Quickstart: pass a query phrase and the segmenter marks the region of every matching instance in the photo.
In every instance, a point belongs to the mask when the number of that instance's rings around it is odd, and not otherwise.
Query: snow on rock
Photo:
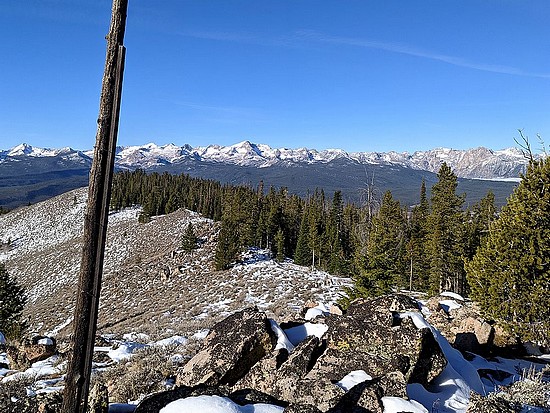
[[[428,410],[421,404],[414,400],[405,400],[401,398],[395,397],[382,397],[381,401],[382,400],[384,408],[384,413],[399,413],[403,412],[414,413],[428,413]],[[436,409],[431,411],[436,412]]]
[[[368,375],[364,370],[356,370],[351,372],[344,377],[335,384],[340,387],[346,391],[350,390],[353,387],[358,384],[368,380],[372,380],[372,376]]]
[[[5,337],[1,331],[0,333],[0,344],[6,344],[6,340]]]
[[[328,326],[324,324],[315,324],[307,322],[307,323],[284,330],[284,332],[288,338],[291,343],[295,346],[301,342],[306,339],[307,336],[315,336],[321,338],[328,329]]]
[[[128,341],[133,341],[146,342],[150,340],[150,338],[148,334],[132,332],[130,333],[123,334],[123,340]]]
[[[285,348],[290,354],[294,349],[294,345],[290,341],[283,330],[281,328],[276,321],[270,319],[270,324],[272,331],[276,334],[277,338],[277,342],[276,346],[274,350]]]
[[[37,343],[39,345],[54,345],[54,343],[52,339],[48,337],[46,337],[38,340]]]
[[[63,370],[65,366],[66,362],[59,364],[55,365],[59,359],[59,356],[55,355],[45,360],[33,363],[30,368],[24,371],[15,373],[5,377],[2,380],[3,383],[27,377],[38,378],[40,377],[60,375]]]
[[[438,377],[434,379],[433,384],[428,390],[418,383],[409,384],[407,387],[407,392],[410,398],[419,402],[425,407],[436,408],[438,412],[443,413],[445,412],[462,413],[466,411],[469,400],[470,392],[472,390],[480,394],[486,394],[486,389],[475,367],[463,357],[459,351],[453,348],[440,332],[429,324],[419,312],[406,312],[401,314],[401,317],[410,317],[417,328],[429,328],[440,346],[448,362],[447,366],[444,370]]]
[[[453,292],[446,291],[439,294],[439,295],[444,297],[448,297],[459,301],[464,302],[465,300],[462,296],[458,294]]]
[[[192,336],[194,339],[201,340],[205,339],[208,334],[210,330],[208,329],[202,329],[193,334],[193,336]]]
[[[313,308],[309,308],[306,312],[305,316],[305,320],[312,320],[318,316],[322,316],[326,315],[330,313],[330,310],[327,305],[323,304],[324,303],[319,303],[316,307]]]
[[[452,310],[458,309],[462,307],[462,305],[458,303],[454,300],[441,300],[440,299],[439,304],[443,310],[447,313],[448,313]]]
[[[206,396],[189,397],[184,399],[180,399],[170,403],[159,411],[159,413],[240,413],[280,413],[284,411],[283,407],[265,404],[251,404],[243,406],[238,405],[229,399],[224,397],[215,396]]]

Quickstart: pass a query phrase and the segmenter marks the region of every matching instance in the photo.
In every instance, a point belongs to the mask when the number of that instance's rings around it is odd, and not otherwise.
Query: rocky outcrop
[[[212,328],[201,351],[189,361],[177,378],[178,389],[143,400],[136,413],[148,413],[165,403],[191,395],[212,394],[233,398],[240,393],[262,395],[291,412],[383,412],[382,396],[407,398],[406,387],[408,383],[419,383],[427,387],[443,370],[447,362],[430,329],[417,327],[409,314],[414,313],[420,317],[417,301],[404,295],[395,294],[371,300],[361,299],[353,302],[345,314],[326,314],[307,326],[314,332],[297,343],[294,337],[295,347],[281,344],[271,327],[266,315],[256,309],[246,309],[230,316]],[[350,373],[359,371],[366,380],[344,384],[345,379]]]
[[[276,341],[275,335],[270,327],[270,323],[265,314],[260,312],[255,308],[249,308],[233,314],[215,325],[206,338],[203,349],[188,362],[177,378],[177,385],[195,386],[202,384],[207,386],[226,385],[233,385],[248,372],[250,368],[272,350]]]
[[[429,322],[442,333],[442,334],[454,347],[462,352],[470,352],[486,356],[495,356],[514,357],[526,353],[520,342],[498,323],[492,322],[483,318],[477,305],[471,301],[463,300],[451,300],[446,296],[437,296],[429,299],[426,305],[430,311]],[[455,301],[454,305],[449,307],[449,303]]]
[[[57,348],[55,339],[53,338],[42,336],[35,336],[24,340],[16,346],[7,346],[6,350],[9,362],[12,368],[23,370],[31,366],[33,363],[44,360],[56,354]]]

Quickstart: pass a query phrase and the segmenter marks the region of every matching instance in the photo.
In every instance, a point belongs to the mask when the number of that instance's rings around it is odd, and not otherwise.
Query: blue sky
[[[126,40],[127,55],[118,144],[127,146],[150,142],[201,145],[215,144],[229,145],[244,140],[280,147],[341,148],[350,151],[412,151],[444,146],[460,149],[481,146],[497,149],[513,146],[519,127],[533,140],[539,134],[550,142],[550,1],[546,0],[210,0],[129,0]],[[3,0],[0,4],[0,28],[2,57],[0,61],[0,148],[6,149],[23,142],[42,147],[93,148],[99,99],[111,2],[102,0]]]

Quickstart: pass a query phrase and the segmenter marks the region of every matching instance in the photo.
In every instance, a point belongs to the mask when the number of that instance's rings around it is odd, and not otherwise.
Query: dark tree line
[[[438,180],[428,196],[424,182],[419,190],[419,203],[411,208],[405,208],[387,191],[380,200],[373,199],[361,206],[345,202],[339,190],[328,198],[322,190],[317,190],[304,199],[289,193],[286,188],[265,188],[260,181],[259,187],[223,185],[218,182],[189,176],[125,171],[115,175],[112,196],[112,209],[117,209],[134,205],[142,205],[141,221],[145,222],[152,216],[173,212],[179,208],[189,209],[221,222],[218,246],[215,257],[216,269],[226,269],[238,260],[241,252],[250,245],[269,249],[278,261],[290,256],[298,264],[326,270],[334,274],[351,275],[356,284],[349,292],[350,297],[381,295],[395,288],[407,288],[435,293],[445,289],[465,294],[469,291],[463,264],[473,257],[490,223],[495,217],[494,196],[490,193],[471,209],[463,210],[464,196],[456,195],[457,177],[445,163],[439,171]]]

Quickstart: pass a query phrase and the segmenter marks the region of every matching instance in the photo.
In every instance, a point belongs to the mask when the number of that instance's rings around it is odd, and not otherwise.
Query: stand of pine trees
[[[185,208],[198,212],[207,217],[222,222],[214,264],[218,270],[226,269],[235,263],[245,247],[254,246],[270,249],[274,257],[280,260],[290,256],[298,264],[354,277],[355,286],[349,293],[350,297],[381,295],[395,288],[410,288],[414,290],[437,292],[444,289],[467,294],[469,289],[465,278],[464,261],[472,257],[495,213],[494,197],[489,196],[469,210],[462,210],[464,197],[456,194],[457,178],[445,163],[438,174],[439,180],[433,187],[429,199],[424,182],[419,191],[419,203],[411,209],[403,207],[388,191],[381,200],[372,200],[365,207],[345,202],[339,190],[328,199],[322,190],[317,190],[304,199],[289,193],[287,189],[264,188],[262,181],[257,187],[224,185],[218,182],[189,176],[125,171],[114,176],[111,206],[115,210],[134,205],[142,205],[142,221],[146,223],[149,217]]]
[[[472,298],[478,302],[482,310],[488,318],[502,321],[518,336],[525,340],[529,339],[546,346],[550,345],[550,177],[550,157],[540,160],[531,159],[526,173],[496,220],[489,224],[488,230],[483,236],[485,240],[466,267]],[[480,218],[487,220],[486,214],[480,214]]]

